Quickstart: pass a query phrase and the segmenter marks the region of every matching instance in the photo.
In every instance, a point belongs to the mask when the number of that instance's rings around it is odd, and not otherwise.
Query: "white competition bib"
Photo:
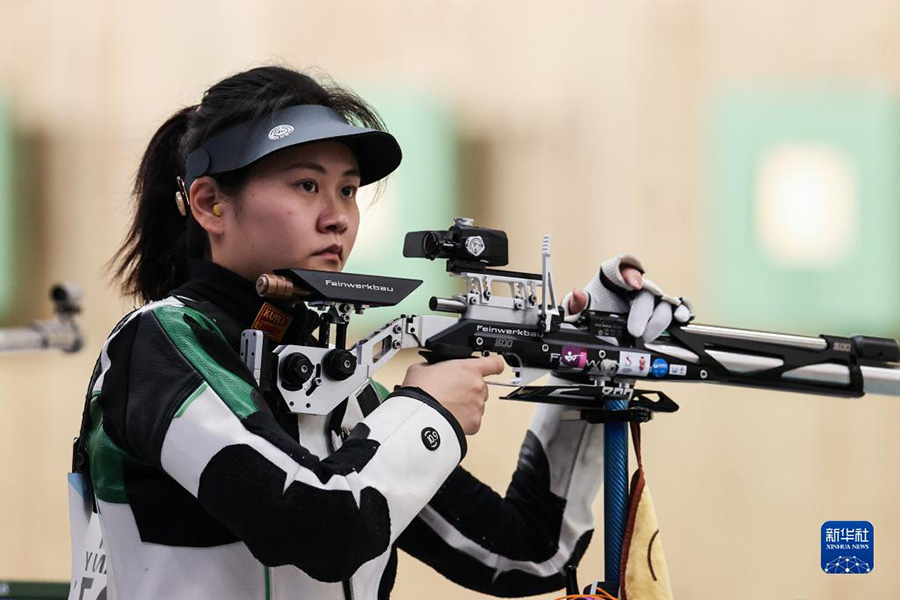
[[[72,552],[71,585],[68,600],[107,600],[107,570],[106,553],[103,543],[99,515],[92,510],[93,491],[89,481],[80,473],[69,473],[68,482]]]

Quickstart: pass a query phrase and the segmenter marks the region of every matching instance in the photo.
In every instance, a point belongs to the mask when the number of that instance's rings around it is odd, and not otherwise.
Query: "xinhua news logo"
[[[874,527],[869,521],[828,521],[823,524],[821,530],[821,567],[826,574],[868,574],[874,567]]]

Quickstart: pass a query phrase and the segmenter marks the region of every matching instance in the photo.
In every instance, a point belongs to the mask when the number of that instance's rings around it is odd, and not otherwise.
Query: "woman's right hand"
[[[466,435],[473,435],[479,431],[486,401],[488,397],[488,389],[484,380],[484,376],[500,374],[504,368],[504,362],[498,356],[491,356],[471,359],[458,359],[429,364],[424,362],[411,365],[408,369],[402,385],[419,387],[433,397],[456,418]]]

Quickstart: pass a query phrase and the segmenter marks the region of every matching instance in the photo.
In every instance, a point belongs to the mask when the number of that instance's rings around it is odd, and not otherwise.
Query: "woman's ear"
[[[215,181],[209,177],[201,177],[192,182],[189,194],[190,209],[194,218],[209,235],[222,235],[224,231],[224,223],[222,218],[222,211],[225,204],[223,196]]]

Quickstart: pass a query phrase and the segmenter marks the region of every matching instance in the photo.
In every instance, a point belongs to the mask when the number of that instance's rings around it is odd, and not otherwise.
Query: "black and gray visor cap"
[[[390,133],[351,125],[336,110],[320,105],[297,105],[285,108],[264,117],[227,128],[190,153],[187,159],[185,184],[188,191],[196,178],[206,175],[213,175],[243,168],[278,150],[306,143],[330,140],[339,141],[347,145],[355,154],[359,166],[362,186],[376,181],[388,175],[399,166],[402,156],[400,145]]]

